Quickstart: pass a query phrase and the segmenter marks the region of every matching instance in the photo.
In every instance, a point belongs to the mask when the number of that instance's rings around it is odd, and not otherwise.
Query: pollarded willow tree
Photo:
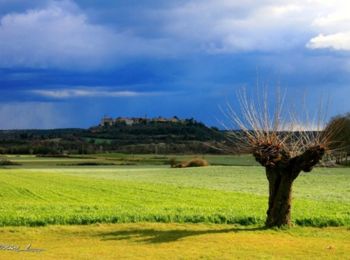
[[[284,103],[285,95],[281,95],[278,90],[274,95],[272,102],[269,102],[272,95],[262,94],[260,98],[251,98],[244,89],[237,94],[241,112],[237,112],[228,104],[225,114],[229,117],[230,121],[235,123],[241,131],[233,133],[235,141],[240,140],[240,149],[250,152],[260,164],[264,167],[269,185],[269,195],[267,215],[265,223],[267,227],[272,227],[291,226],[292,187],[294,180],[298,177],[301,172],[310,172],[316,164],[318,164],[324,155],[328,150],[332,137],[340,127],[333,125],[331,128],[323,127],[325,115],[318,111],[317,119],[308,117],[304,109],[299,113],[293,113],[291,108],[287,109]]]

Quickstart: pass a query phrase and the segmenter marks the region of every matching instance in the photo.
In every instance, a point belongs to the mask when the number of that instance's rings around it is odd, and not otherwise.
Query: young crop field
[[[41,226],[49,224],[78,224],[146,222],[209,223],[252,225],[251,224],[263,225],[267,203],[267,185],[263,168],[253,166],[214,166],[202,168],[172,169],[163,167],[138,167],[121,168],[82,167],[47,169],[49,168],[27,169],[0,169],[0,195],[2,202],[0,206],[0,226]],[[350,226],[350,177],[349,170],[345,168],[319,168],[310,174],[304,174],[296,181],[294,189],[293,220],[296,225],[321,227],[326,226]]]
[[[101,155],[71,156],[63,158],[26,156],[11,156],[7,158],[19,164],[0,168],[0,259],[114,259],[119,258],[142,259],[186,258],[197,259],[312,259],[346,259],[350,253],[350,168],[316,168],[311,174],[303,174],[295,181],[292,216],[295,227],[285,230],[267,230],[263,228],[266,214],[268,187],[264,169],[256,165],[250,156],[205,156],[212,166],[200,168],[169,168],[170,157],[182,162],[195,156],[177,156],[102,154]],[[15,250],[4,250],[8,247],[18,248]]]

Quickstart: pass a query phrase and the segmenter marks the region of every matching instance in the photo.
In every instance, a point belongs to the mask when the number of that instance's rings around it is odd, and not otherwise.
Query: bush
[[[178,163],[176,159],[177,158],[170,158],[168,162],[172,168],[176,167]]]
[[[209,163],[204,159],[200,158],[196,158],[188,161],[183,162],[175,165],[174,167],[178,168],[195,167],[204,167],[209,165]]]
[[[6,166],[17,165],[21,165],[18,163],[16,163],[6,159],[0,159],[0,166]]]

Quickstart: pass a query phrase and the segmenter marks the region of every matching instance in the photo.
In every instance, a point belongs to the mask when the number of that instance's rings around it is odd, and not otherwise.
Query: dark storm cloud
[[[350,47],[348,2],[340,0],[333,1],[267,0],[258,1],[208,0],[139,1],[133,0],[115,1],[69,0],[62,1],[46,0],[21,1],[17,0],[0,0],[0,115],[3,119],[10,118],[11,109],[16,112],[19,123],[12,121],[1,128],[43,126],[47,127],[88,126],[96,122],[102,114],[121,115],[174,115],[194,117],[214,125],[218,112],[217,107],[240,86],[255,87],[257,78],[271,87],[279,84],[291,91],[294,96],[303,91],[330,93],[334,101],[333,114],[349,111],[350,107],[343,97],[349,95]],[[34,115],[44,108],[47,112],[40,125]],[[31,110],[31,117],[24,119],[26,112]],[[50,121],[50,115],[58,119]]]

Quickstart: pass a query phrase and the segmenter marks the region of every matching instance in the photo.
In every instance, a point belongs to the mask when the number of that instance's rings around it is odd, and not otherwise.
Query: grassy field
[[[347,259],[350,254],[350,168],[317,168],[311,173],[302,175],[296,180],[294,188],[293,218],[294,228],[286,230],[264,230],[263,226],[267,204],[267,183],[263,168],[257,166],[251,156],[204,156],[213,166],[203,168],[169,169],[168,160],[175,156],[102,154],[90,156],[75,156],[64,158],[24,156],[10,156],[10,160],[21,164],[0,168],[0,259],[140,259],[316,259]],[[177,161],[186,160],[194,156],[176,156]],[[29,252],[33,249],[44,249],[39,252]],[[3,250],[10,246],[16,250]]]
[[[46,169],[4,169],[0,171],[0,195],[2,202],[0,206],[0,226],[40,226],[50,224],[75,224],[148,222],[209,223],[225,223],[247,225],[255,224],[263,225],[267,203],[267,185],[262,167],[251,166],[215,166],[204,168],[173,169],[153,166],[148,168],[140,167],[116,167],[112,168],[88,167]],[[306,226],[350,226],[350,177],[349,170],[345,168],[330,169],[320,168],[311,173],[301,175],[295,183],[294,192],[293,219],[296,224]]]
[[[160,166],[169,167],[169,160],[173,158],[180,162],[196,157],[205,158],[211,165],[242,166],[257,166],[257,164],[251,155],[238,155],[234,156],[230,155],[159,155],[145,154],[147,155],[132,154],[106,153],[108,154],[80,155],[75,155],[64,157],[38,157],[34,155],[10,155],[5,156],[12,161],[21,164],[16,168],[48,168],[46,167],[55,168],[67,168],[75,166],[85,166],[81,164],[93,163],[96,166],[110,167],[119,166]],[[93,165],[85,165],[89,167]]]
[[[288,230],[264,230],[254,227],[245,227],[229,225],[191,224],[171,224],[137,223],[133,224],[111,224],[80,226],[53,226],[37,228],[0,228],[0,244],[18,246],[22,251],[31,243],[31,249],[44,249],[40,252],[30,252],[0,251],[0,259],[128,259],[303,259],[349,259],[350,251],[350,230],[343,228],[295,228]]]

